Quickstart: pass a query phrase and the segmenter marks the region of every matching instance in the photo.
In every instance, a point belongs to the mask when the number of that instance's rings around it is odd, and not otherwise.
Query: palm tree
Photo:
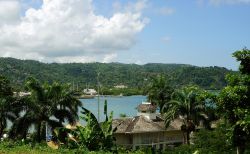
[[[4,130],[7,126],[7,121],[14,122],[19,116],[19,111],[15,110],[18,109],[14,107],[15,103],[16,102],[13,102],[9,99],[4,98],[0,98],[0,138],[3,134]]]
[[[0,138],[2,135],[4,130],[7,126],[7,122],[8,120],[12,122],[19,116],[19,112],[18,109],[19,109],[17,105],[18,104],[16,100],[13,96],[12,87],[11,89],[10,83],[8,79],[2,76],[0,76]]]
[[[179,117],[184,120],[183,121],[183,125],[181,127],[182,132],[183,130],[184,138],[184,142],[188,144],[190,144],[190,133],[195,130],[195,126],[199,125],[201,121],[205,122],[206,120],[205,107],[205,98],[204,91],[203,91],[197,87],[193,86],[188,86],[174,93],[171,101],[163,106],[163,108],[165,119],[166,125],[168,126],[172,120],[178,117]]]
[[[162,76],[158,76],[155,78],[153,78],[151,83],[149,84],[148,89],[148,100],[151,101],[153,102],[151,103],[156,103],[159,107],[161,112],[165,103],[169,102],[171,100],[171,96],[174,90],[173,89],[169,84],[169,82],[165,77],[161,75]]]
[[[42,85],[36,80],[33,78],[29,78],[26,83],[26,87],[31,93],[31,95],[23,99],[23,105],[25,110],[25,114],[20,118],[17,119],[13,125],[12,130],[12,136],[19,136],[26,139],[27,132],[30,126],[34,123],[36,134],[36,141],[40,142],[45,136],[45,124],[49,125],[53,129],[56,127],[61,127],[63,122],[66,120],[70,123],[75,123],[78,118],[78,109],[81,105],[81,102],[73,96],[73,93],[69,91],[69,87],[67,86],[56,83],[50,85],[46,83]]]

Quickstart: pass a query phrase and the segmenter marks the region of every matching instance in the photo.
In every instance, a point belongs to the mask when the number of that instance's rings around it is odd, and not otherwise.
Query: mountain
[[[123,84],[135,88],[143,88],[149,82],[152,77],[162,74],[170,79],[170,83],[174,86],[181,86],[189,84],[196,84],[206,89],[220,89],[226,85],[225,76],[228,73],[233,72],[223,67],[199,67],[190,65],[182,64],[169,64],[153,63],[142,65],[131,64],[113,63],[67,63],[63,64],[59,63],[42,63],[37,61],[31,60],[20,60],[12,58],[0,58],[0,74],[5,76],[9,78],[14,86],[15,87],[23,88],[24,82],[27,77],[32,76],[38,79],[42,82],[49,82],[56,81],[66,83],[78,84],[79,88],[85,88],[87,84],[91,87],[97,85],[97,76],[101,84],[106,87],[113,87],[114,85]]]

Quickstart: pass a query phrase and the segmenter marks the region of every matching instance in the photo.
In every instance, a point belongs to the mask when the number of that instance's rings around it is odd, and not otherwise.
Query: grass
[[[21,141],[15,142],[11,141],[7,141],[1,142],[0,140],[0,154],[53,154],[51,153],[56,154],[112,154],[111,152],[99,151],[93,151],[91,152],[87,150],[83,149],[72,149],[62,148],[62,147],[57,150],[52,149],[49,147],[48,147],[46,143],[35,144],[20,142]],[[128,151],[124,149],[122,150],[120,150],[119,153],[136,154],[144,154],[145,152],[138,150],[140,151]]]
[[[70,150],[66,149],[64,149],[54,150],[48,147],[45,143],[33,145],[29,144],[25,144],[20,142],[15,143],[13,142],[1,142],[0,145],[0,154],[49,154],[53,153],[57,154],[66,153],[73,153]]]
[[[19,142],[7,141],[1,142],[0,140],[0,154],[53,154],[103,154],[112,154],[112,152],[98,151],[93,151],[91,152],[85,149],[70,149],[61,147],[57,150],[51,149],[50,146],[49,148],[45,142],[38,144],[26,143],[18,141]],[[166,154],[191,154],[195,152],[198,154],[204,153],[204,151],[209,154],[216,153],[218,152],[213,152],[205,148],[203,148],[199,149],[191,145],[190,146],[186,145],[182,145],[173,149],[165,149],[167,150],[161,153]],[[142,149],[135,151],[129,151],[123,148],[119,148],[118,153],[131,154],[152,154],[152,151],[149,149]],[[248,148],[245,153],[250,154],[250,152]],[[227,153],[229,152],[224,152]]]

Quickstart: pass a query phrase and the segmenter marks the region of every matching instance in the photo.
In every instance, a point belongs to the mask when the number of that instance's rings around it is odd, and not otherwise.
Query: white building
[[[30,96],[31,94],[31,92],[14,92],[14,95],[17,96],[22,97],[26,96]]]
[[[113,87],[119,89],[124,89],[128,87],[124,85],[117,85]]]

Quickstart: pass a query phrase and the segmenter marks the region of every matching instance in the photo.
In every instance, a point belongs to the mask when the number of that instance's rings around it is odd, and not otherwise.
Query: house
[[[19,97],[17,96],[21,97],[30,96],[31,94],[31,92],[13,92],[14,96]]]
[[[129,88],[127,86],[120,84],[122,85],[118,85],[114,86],[114,88],[121,89]]]
[[[137,107],[138,111],[137,116],[130,118],[114,119],[112,124],[113,128],[117,128],[114,134],[116,140],[116,144],[124,146],[128,148],[136,149],[140,147],[153,147],[156,149],[160,149],[164,150],[167,145],[179,144],[183,142],[183,133],[180,128],[181,128],[182,123],[181,119],[176,119],[170,123],[170,124],[166,129],[164,121],[160,116],[160,115],[156,113],[156,106],[150,103],[143,103]]]

